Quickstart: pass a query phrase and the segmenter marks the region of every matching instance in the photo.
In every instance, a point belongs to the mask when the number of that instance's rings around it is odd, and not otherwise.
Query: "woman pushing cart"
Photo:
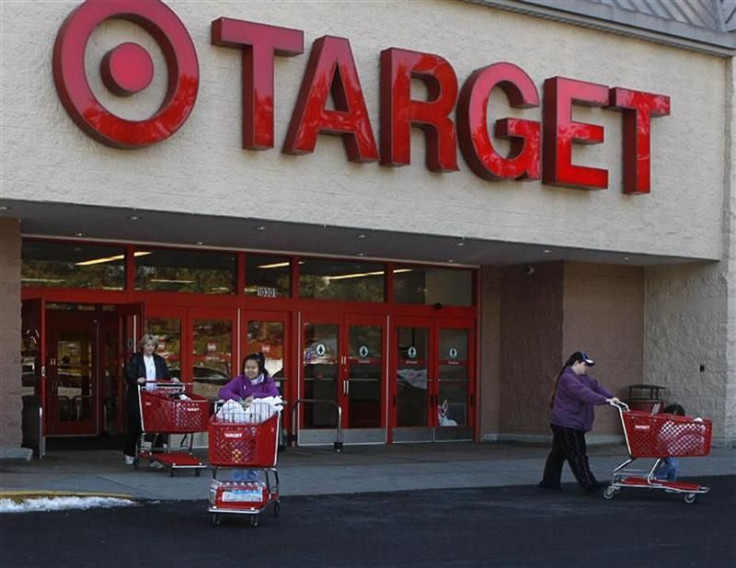
[[[618,408],[620,415],[629,454],[629,458],[613,470],[611,485],[604,491],[604,498],[611,499],[620,493],[623,488],[634,488],[665,491],[669,493],[682,494],[686,503],[690,504],[695,502],[698,495],[709,492],[709,488],[698,484],[658,479],[658,472],[665,459],[675,457],[690,457],[705,456],[709,454],[712,434],[712,421],[671,414],[652,414],[648,412],[630,410],[624,402],[611,403]],[[654,458],[655,462],[649,471],[635,471],[627,467],[639,458]]]

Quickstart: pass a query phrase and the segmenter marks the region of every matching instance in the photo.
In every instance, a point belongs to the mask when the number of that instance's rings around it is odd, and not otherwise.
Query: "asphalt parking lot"
[[[247,518],[236,514],[225,518],[220,526],[213,526],[204,501],[149,501],[127,508],[0,515],[0,564],[3,568],[197,565],[201,566],[358,567],[420,566],[425,567],[474,566],[528,567],[621,566],[656,567],[736,566],[736,536],[733,513],[736,508],[736,476],[718,476],[696,480],[713,488],[693,505],[686,505],[680,496],[650,491],[625,491],[613,500],[584,496],[576,485],[566,483],[564,493],[548,492],[529,486],[423,490],[419,491],[283,497],[278,518],[269,510],[263,511],[258,528],[250,528]]]

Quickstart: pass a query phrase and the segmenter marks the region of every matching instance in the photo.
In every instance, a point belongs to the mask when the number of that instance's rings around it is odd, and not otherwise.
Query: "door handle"
[[[347,379],[344,381],[345,389],[345,396],[349,396],[349,388],[350,384],[349,379]]]

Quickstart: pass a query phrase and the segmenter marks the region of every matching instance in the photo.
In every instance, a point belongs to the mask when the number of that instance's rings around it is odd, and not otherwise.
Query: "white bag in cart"
[[[233,400],[228,400],[220,407],[216,414],[217,420],[224,422],[242,423],[246,422],[246,417],[245,410],[241,404]]]
[[[259,424],[271,418],[282,410],[283,406],[283,399],[279,396],[267,397],[253,400],[245,409],[245,418],[244,422],[252,424]]]
[[[282,410],[283,406],[283,401],[280,396],[257,399],[243,403],[232,400],[225,401],[216,414],[218,420],[224,422],[257,424],[261,423],[269,419]]]

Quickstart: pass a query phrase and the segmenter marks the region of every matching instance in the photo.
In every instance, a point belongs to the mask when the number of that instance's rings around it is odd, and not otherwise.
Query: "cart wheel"
[[[169,471],[169,477],[173,477],[174,476],[174,472],[173,468],[170,468]]]
[[[684,502],[687,504],[694,504],[697,498],[697,494],[693,493],[689,493],[684,496]]]
[[[138,469],[139,465],[139,459],[137,458],[135,458],[133,463],[133,467],[136,471]]]
[[[616,496],[620,491],[621,490],[617,488],[612,486],[608,486],[605,490],[603,494],[604,498],[609,500]]]
[[[254,515],[250,515],[250,526],[254,528],[258,526],[259,522],[259,515],[257,514],[252,514]]]
[[[200,477],[201,470],[200,469],[196,469],[195,471],[195,475],[196,477]]]
[[[280,512],[280,502],[278,501],[277,500],[274,504],[274,516],[277,517],[279,516]]]
[[[212,513],[211,517],[211,521],[213,526],[218,526],[221,524],[222,520],[221,515],[218,513]]]

